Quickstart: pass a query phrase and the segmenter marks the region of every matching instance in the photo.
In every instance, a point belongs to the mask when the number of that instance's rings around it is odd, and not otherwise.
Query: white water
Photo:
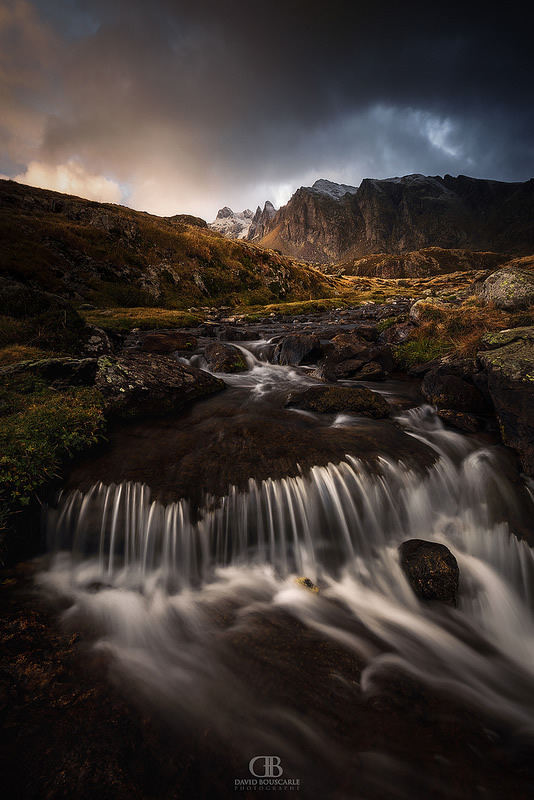
[[[185,499],[165,506],[150,497],[150,488],[137,484],[95,485],[88,493],[74,492],[62,498],[56,511],[50,511],[51,544],[56,553],[49,570],[40,577],[42,586],[69,601],[65,620],[74,627],[91,623],[98,645],[111,655],[117,677],[134,685],[140,696],[172,720],[197,727],[210,726],[249,756],[263,751],[281,753],[298,775],[320,756],[335,772],[340,756],[321,729],[293,709],[271,705],[256,698],[253,678],[231,667],[234,637],[253,630],[257,620],[280,610],[326,639],[340,643],[366,662],[359,685],[354,686],[354,703],[381,693],[387,676],[400,670],[488,715],[515,736],[534,737],[534,551],[510,533],[507,521],[517,504],[517,487],[501,473],[500,448],[483,448],[474,440],[445,429],[430,407],[419,408],[400,416],[398,422],[412,436],[434,450],[437,461],[425,473],[384,453],[373,466],[348,453],[342,463],[313,468],[309,474],[277,481],[250,482],[246,493],[231,488],[225,498],[206,497],[200,509],[191,509]],[[398,563],[397,545],[414,537],[447,544],[458,560],[461,576],[458,609],[424,607],[415,597]],[[230,379],[264,393],[277,384],[274,372],[285,375],[286,385],[309,380],[297,371],[265,364],[252,357],[249,374]],[[372,791],[378,790],[385,773],[393,777],[406,767],[379,753],[362,754],[362,766]],[[305,575],[321,587],[318,595],[300,588],[294,578]],[[430,778],[412,775],[410,781],[423,793],[432,789]],[[359,424],[352,415],[340,415],[331,422],[336,426]],[[390,784],[384,797],[412,796]]]

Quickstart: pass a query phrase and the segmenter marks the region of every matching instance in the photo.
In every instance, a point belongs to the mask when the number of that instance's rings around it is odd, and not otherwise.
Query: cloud
[[[15,176],[14,180],[28,185],[57,191],[82,197],[91,200],[108,203],[119,203],[122,196],[121,187],[114,181],[104,176],[89,173],[82,165],[74,161],[59,165],[50,165],[38,162],[32,161],[24,173]]]
[[[165,214],[189,212],[213,219],[219,206],[253,207],[321,177],[356,184],[364,177],[387,177],[411,172],[465,174],[504,180],[526,180],[534,174],[534,80],[529,27],[510,5],[505,18],[491,8],[451,1],[445,6],[420,2],[367,4],[316,0],[270,0],[268,8],[240,0],[223,3],[213,0],[152,0],[150,6],[140,0],[13,0],[0,0],[0,62],[6,111],[0,130],[0,169],[10,175],[24,173],[31,161],[47,165],[83,164],[90,174],[113,177],[117,184],[132,187],[127,201],[138,208]]]

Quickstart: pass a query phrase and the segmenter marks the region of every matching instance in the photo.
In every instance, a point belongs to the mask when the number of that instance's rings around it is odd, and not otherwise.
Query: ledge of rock
[[[486,335],[483,340],[483,346],[493,348],[478,353],[478,359],[486,371],[488,382],[488,389],[495,409],[504,443],[512,447],[518,452],[523,469],[530,476],[534,476],[534,327],[525,327]]]
[[[106,356],[99,359],[96,386],[103,394],[108,412],[116,416],[131,417],[163,413],[180,408],[190,401],[226,388],[224,382],[201,370],[180,363],[170,356],[162,355],[153,356],[147,353],[133,352],[119,356]]]
[[[388,403],[380,394],[365,387],[341,387],[317,386],[301,391],[291,393],[286,402],[286,407],[293,406],[307,410],[323,413],[329,413],[352,412],[377,419],[390,417],[390,408]]]
[[[399,546],[400,564],[415,594],[422,599],[438,601],[450,606],[456,607],[459,582],[459,568],[455,557],[445,545],[433,542],[417,539],[412,539],[404,542]]]

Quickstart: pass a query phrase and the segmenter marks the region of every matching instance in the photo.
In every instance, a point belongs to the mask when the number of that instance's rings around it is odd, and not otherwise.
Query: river
[[[60,497],[47,514],[51,558],[38,577],[39,591],[63,603],[62,624],[69,630],[86,630],[91,646],[105,655],[112,680],[182,742],[204,730],[233,751],[232,767],[224,785],[214,784],[212,796],[256,795],[259,790],[316,798],[496,798],[529,796],[528,756],[534,737],[534,559],[532,549],[514,534],[530,527],[534,512],[533,483],[518,474],[513,457],[487,433],[466,435],[445,427],[432,407],[423,404],[415,382],[397,381],[365,384],[386,397],[394,412],[391,420],[372,420],[352,414],[323,415],[283,407],[289,391],[318,383],[307,368],[271,364],[273,344],[264,340],[240,343],[249,371],[225,378],[227,391],[197,403],[180,416],[131,425],[113,433],[109,449],[73,470]],[[461,570],[458,608],[422,603],[413,592],[399,564],[398,545],[412,537],[445,544],[454,554]],[[296,580],[305,576],[319,591],[311,591]]]

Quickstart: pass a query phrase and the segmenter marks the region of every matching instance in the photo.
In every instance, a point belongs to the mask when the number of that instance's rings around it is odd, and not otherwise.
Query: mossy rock
[[[508,311],[514,311],[525,308],[534,303],[534,275],[526,270],[515,268],[503,268],[493,273],[484,281],[480,290],[480,296],[486,302],[492,302],[497,308]]]

